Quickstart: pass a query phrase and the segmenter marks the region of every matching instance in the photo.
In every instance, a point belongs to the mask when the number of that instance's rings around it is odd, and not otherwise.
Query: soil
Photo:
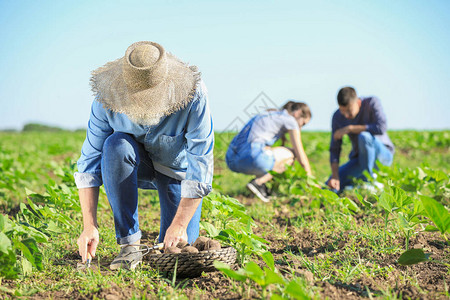
[[[286,226],[286,233],[289,238],[289,243],[285,238],[271,234],[263,236],[269,243],[270,247],[269,251],[273,253],[277,268],[288,278],[294,269],[295,276],[301,276],[314,287],[320,299],[357,299],[374,297],[383,295],[382,291],[390,290],[390,294],[403,299],[449,299],[444,295],[449,293],[450,278],[448,265],[437,262],[437,260],[449,261],[450,253],[450,246],[443,242],[438,233],[424,232],[413,237],[410,241],[410,248],[423,248],[426,253],[432,253],[431,258],[436,261],[426,262],[411,266],[402,266],[397,263],[398,255],[380,252],[367,251],[367,241],[363,239],[358,240],[359,245],[358,250],[360,259],[367,264],[376,264],[382,267],[387,267],[391,268],[387,276],[382,274],[358,275],[355,280],[347,282],[334,281],[327,279],[322,280],[316,276],[309,270],[303,266],[302,257],[313,262],[317,257],[321,258],[330,253],[347,249],[349,243],[357,233],[350,231],[328,235],[320,236],[306,228],[298,228],[290,224],[289,212],[280,207],[275,215],[276,222],[271,221],[272,225],[279,226],[280,230]],[[186,284],[184,290],[189,299],[238,299],[257,298],[261,295],[253,287],[233,282],[219,272],[204,273],[201,277],[177,281],[182,285]],[[87,296],[75,291],[68,292],[60,291],[50,291],[40,292],[30,297],[30,299],[91,299],[96,298],[112,300],[117,299],[128,299],[140,293],[133,286],[125,287],[120,287],[112,283],[110,287],[101,289],[97,293]],[[71,249],[63,258],[61,263],[73,265],[75,270],[80,258],[76,250]],[[144,232],[142,241],[147,244],[153,244],[157,237],[157,233]],[[100,272],[105,275],[110,274],[107,263],[99,265],[94,258],[93,268],[100,268]],[[249,205],[259,200],[251,198],[240,197],[240,202]],[[149,287],[145,294],[150,298],[158,292],[155,287]],[[258,225],[255,234],[264,229],[268,224],[255,220]],[[4,280],[1,285],[11,288],[15,287],[16,282]],[[415,278],[416,284],[405,279],[405,275]],[[297,255],[292,257],[285,254],[287,250]],[[393,241],[401,245],[404,240]],[[365,216],[357,216],[357,221]],[[112,261],[112,257],[102,261]],[[49,280],[48,285],[53,285]],[[263,265],[262,259],[259,263]],[[288,260],[290,268],[287,267]]]

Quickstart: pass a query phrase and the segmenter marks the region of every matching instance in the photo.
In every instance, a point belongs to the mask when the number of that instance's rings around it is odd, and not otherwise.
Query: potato
[[[178,248],[183,249],[185,246],[189,245],[186,241],[180,241],[177,245]]]
[[[169,248],[165,248],[164,253],[180,253],[181,251],[181,249],[176,247],[167,247]]]
[[[197,248],[200,251],[204,250],[206,243],[209,239],[205,237],[198,237],[194,243],[193,246]]]
[[[204,250],[219,250],[221,249],[221,245],[220,245],[219,241],[213,240],[211,239],[207,241],[205,246]]]
[[[199,251],[198,249],[192,246],[188,246],[190,245],[186,246],[181,250],[181,253],[198,253]]]

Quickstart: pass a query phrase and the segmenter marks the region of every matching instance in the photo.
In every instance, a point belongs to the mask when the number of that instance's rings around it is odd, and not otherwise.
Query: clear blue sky
[[[345,85],[354,85],[359,95],[375,95],[381,98],[391,129],[450,129],[450,1],[222,1],[14,1],[0,0],[0,128],[21,128],[26,122],[40,122],[72,129],[86,126],[93,97],[89,85],[90,71],[111,60],[121,57],[131,43],[142,40],[156,41],[183,60],[199,66],[209,91],[210,103],[217,130],[224,130],[235,117],[246,121],[245,107],[262,91],[279,106],[290,98],[307,102],[312,109],[313,119],[304,129],[329,131],[331,114],[337,108],[336,97],[338,89]]]

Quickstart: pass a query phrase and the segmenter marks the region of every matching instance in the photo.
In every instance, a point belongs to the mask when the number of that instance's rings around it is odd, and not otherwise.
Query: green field
[[[206,299],[216,298],[225,299],[249,298],[262,299],[358,299],[448,299],[450,295],[450,248],[448,240],[450,236],[450,131],[393,131],[388,133],[396,147],[393,167],[380,167],[377,180],[384,184],[385,190],[373,192],[364,188],[348,191],[340,197],[317,187],[329,176],[328,151],[330,134],[325,132],[302,132],[303,143],[315,176],[309,179],[298,165],[277,176],[271,186],[278,196],[268,204],[251,197],[245,186],[252,177],[228,171],[224,161],[225,151],[234,133],[216,133],[214,192],[203,200],[202,234],[222,240],[222,245],[231,245],[238,250],[238,262],[230,269],[218,265],[222,271],[205,273],[200,277],[186,280],[160,274],[146,262],[134,272],[112,272],[107,267],[117,253],[112,215],[105,193],[101,190],[98,215],[101,242],[91,271],[81,273],[75,269],[79,260],[76,241],[82,229],[81,214],[73,175],[85,132],[45,132],[0,133],[0,298],[22,297],[40,299],[119,299],[123,298]],[[152,245],[159,231],[159,201],[155,191],[140,191],[140,221],[145,243]],[[347,155],[350,149],[347,139],[342,154]]]

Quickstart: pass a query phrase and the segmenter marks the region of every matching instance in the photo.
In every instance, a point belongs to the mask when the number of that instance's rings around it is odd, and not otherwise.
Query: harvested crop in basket
[[[190,244],[187,243],[189,242],[184,241],[180,241],[177,245],[178,248],[182,249]]]
[[[220,245],[219,241],[214,240],[210,239],[206,242],[204,249],[205,250],[219,250],[221,249],[221,245]]]
[[[167,253],[181,253],[181,249],[177,247],[169,247],[165,249],[164,252]]]
[[[199,251],[198,249],[192,246],[185,246],[181,251],[181,253],[198,253]]]
[[[205,248],[206,243],[209,239],[205,237],[198,237],[194,243],[193,246],[197,248],[200,251],[204,250]]]

